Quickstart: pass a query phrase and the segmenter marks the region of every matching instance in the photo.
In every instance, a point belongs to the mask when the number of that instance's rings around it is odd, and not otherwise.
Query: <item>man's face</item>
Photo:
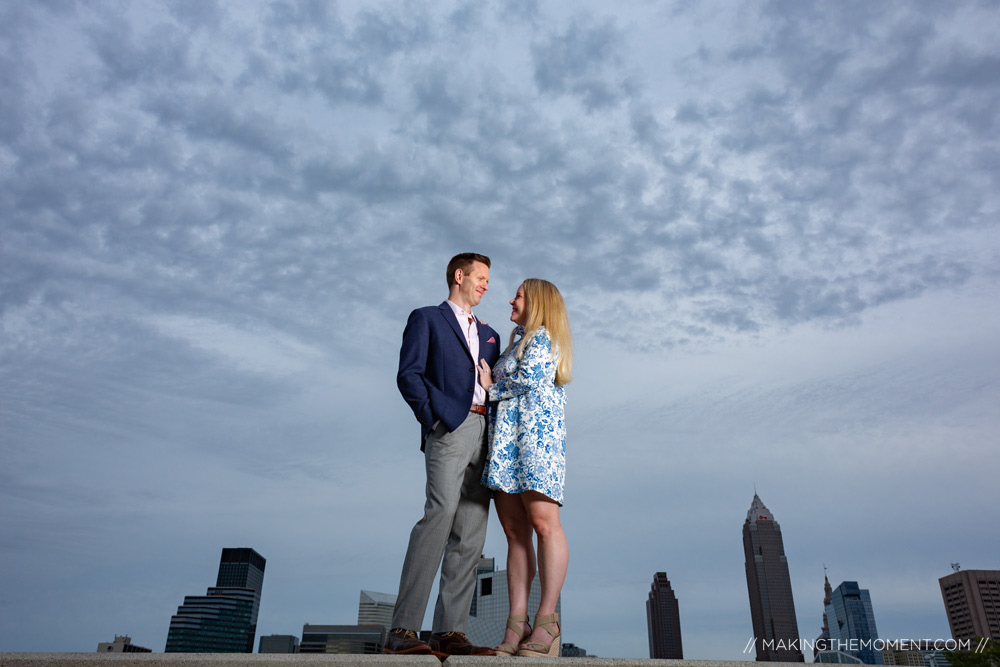
[[[467,273],[461,270],[456,271],[456,281],[458,285],[460,298],[466,303],[460,305],[471,307],[478,305],[483,295],[488,290],[489,274],[489,267],[475,260]]]

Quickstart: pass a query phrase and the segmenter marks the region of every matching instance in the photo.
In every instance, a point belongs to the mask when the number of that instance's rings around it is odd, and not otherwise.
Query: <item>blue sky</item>
[[[655,571],[666,571],[679,598],[686,658],[741,659],[751,630],[740,531],[755,488],[782,526],[802,638],[820,634],[824,574],[868,587],[882,638],[949,637],[937,581],[957,561],[967,568],[999,569],[1000,540],[990,522],[998,505],[1000,214],[1000,8],[994,2],[622,2],[424,2],[122,2],[51,0],[0,4],[0,651],[90,651],[119,633],[160,652],[176,606],[213,584],[221,547],[252,546],[268,559],[258,632],[300,634],[303,623],[354,623],[360,588],[394,593],[409,529],[420,514],[423,482],[417,424],[394,389],[399,340],[408,310],[445,299],[444,265],[457,252],[473,250],[492,256],[491,288],[476,313],[506,332],[509,300],[523,277],[545,277],[561,287],[570,309],[578,363],[568,393],[568,475],[564,519],[572,554],[563,600],[565,639],[605,657],[647,656],[644,602]],[[493,519],[485,554],[502,559],[506,546]]]

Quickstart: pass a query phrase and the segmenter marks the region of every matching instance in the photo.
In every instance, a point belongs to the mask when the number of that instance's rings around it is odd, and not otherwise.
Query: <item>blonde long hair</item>
[[[571,382],[572,356],[572,340],[567,311],[562,295],[553,283],[537,278],[528,278],[522,282],[527,310],[527,316],[524,335],[517,349],[517,358],[521,360],[525,346],[540,326],[545,326],[553,345],[553,354],[556,359],[556,369],[555,384],[561,386]],[[513,346],[515,334],[512,330],[508,347]]]

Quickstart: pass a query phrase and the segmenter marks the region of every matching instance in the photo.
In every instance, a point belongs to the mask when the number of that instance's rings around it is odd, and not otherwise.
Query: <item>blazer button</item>
[[[473,393],[474,391],[474,389],[473,388],[469,388],[468,391],[469,393]]]

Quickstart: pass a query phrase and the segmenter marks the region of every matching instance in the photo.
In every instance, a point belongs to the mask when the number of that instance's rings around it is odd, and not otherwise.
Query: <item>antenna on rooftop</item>
[[[951,568],[952,568],[954,572],[959,572],[961,568],[960,563],[956,562],[955,563],[951,563]]]

